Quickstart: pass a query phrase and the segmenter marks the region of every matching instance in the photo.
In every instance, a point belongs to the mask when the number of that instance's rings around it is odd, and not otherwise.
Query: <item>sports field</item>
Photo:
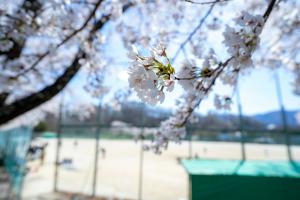
[[[179,158],[187,158],[191,152],[193,156],[201,158],[224,159],[241,159],[241,146],[239,143],[217,142],[193,142],[191,146],[187,141],[180,144],[171,144],[168,149],[161,155],[156,155],[151,152],[144,152],[142,171],[140,169],[141,144],[130,140],[100,140],[96,194],[105,197],[116,197],[120,199],[138,199],[140,191],[143,200],[183,200],[188,198],[188,181],[187,176],[183,168],[178,161]],[[58,190],[70,192],[78,192],[88,194],[92,193],[95,152],[95,140],[91,139],[63,139],[60,160],[61,164],[58,176]],[[47,139],[48,145],[44,164],[41,167],[39,161],[29,162],[30,172],[26,175],[23,191],[23,195],[24,199],[35,199],[32,197],[53,191],[54,177],[54,164],[56,152],[56,139]],[[278,145],[246,144],[246,151],[247,159],[256,160],[287,160],[287,150],[285,146]],[[292,152],[294,160],[300,160],[300,147],[292,147]],[[139,187],[139,181],[142,181],[142,187]]]

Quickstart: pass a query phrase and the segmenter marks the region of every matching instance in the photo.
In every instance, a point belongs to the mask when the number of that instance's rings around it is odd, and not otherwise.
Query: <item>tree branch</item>
[[[9,95],[9,93],[5,92],[4,92],[0,94],[0,106],[4,105],[6,100]]]
[[[230,1],[232,0],[220,0],[210,1],[200,2],[189,0],[180,0],[188,3],[197,4],[203,5],[208,4],[221,3]]]
[[[265,20],[266,22],[275,5],[276,1],[277,0],[271,0],[271,2],[270,2],[268,7],[263,16]]]
[[[13,42],[13,46],[10,50],[6,51],[0,51],[0,55],[6,55],[7,58],[12,60],[20,57],[21,54],[23,50],[25,43],[25,39],[21,39],[18,41],[16,41],[11,38],[8,38]],[[38,12],[41,8],[41,4],[36,0],[24,0],[24,1],[18,12],[21,12],[22,8],[23,9],[28,13],[30,12],[34,14],[34,18]],[[23,22],[24,18],[23,20],[22,18],[8,15],[4,15],[7,17],[13,19],[15,23],[19,22]]]
[[[204,93],[206,96],[211,89],[212,91],[212,88],[214,85],[216,81],[232,59],[232,57],[228,59],[223,63],[220,63],[218,67],[214,71],[215,74],[211,82],[208,87],[204,87],[201,82],[200,81],[197,87],[201,86],[201,88],[200,90],[204,91]],[[194,106],[190,109],[188,113],[185,117],[183,121],[179,124],[177,125],[180,126],[184,126],[187,122],[190,117],[195,109],[199,106],[202,101],[202,98],[199,98]],[[195,98],[196,100],[196,97]]]
[[[65,88],[70,81],[77,73],[81,67],[81,65],[79,62],[80,59],[85,58],[86,55],[85,52],[79,51],[73,60],[71,64],[65,71],[62,75],[58,77],[54,83],[35,93],[23,98],[18,100],[8,105],[0,105],[0,125],[6,123],[11,120],[44,103],[52,98],[56,95],[63,89]],[[110,20],[110,15],[108,16],[104,16],[99,19],[90,32],[89,37],[93,35],[98,30],[102,29],[105,24]],[[126,11],[135,4],[128,4],[123,7],[123,11]]]
[[[217,1],[211,5],[211,6],[204,16],[201,18],[198,24],[185,40],[182,42],[180,46],[175,53],[172,59],[171,58],[171,63],[174,63],[178,56],[180,52],[185,46],[192,38],[202,26],[207,18],[211,13],[216,3],[217,2],[221,1],[219,0]]]
[[[18,100],[8,105],[3,105],[5,106],[0,107],[0,124],[3,124],[16,117],[40,105],[49,100],[61,91],[69,82],[75,75],[77,73],[81,66],[79,63],[79,60],[85,57],[85,53],[81,51],[79,51],[79,52],[75,58],[72,63],[58,79],[51,85],[46,87],[40,91],[24,98]]]
[[[85,21],[81,27],[75,30],[71,33],[58,44],[54,47],[55,50],[62,46],[63,45],[71,39],[85,28],[88,24],[91,19],[92,19],[96,12],[98,8],[101,4],[104,1],[102,0],[98,0],[98,1],[95,5],[94,9],[91,12],[88,17]],[[29,71],[30,71],[36,67],[39,63],[49,55],[52,50],[48,50],[37,59],[31,66],[15,76],[11,78],[16,78],[22,75],[23,75]],[[107,19],[103,21],[106,22]]]
[[[220,76],[222,72],[232,59],[232,57],[228,59],[223,63],[220,63],[219,67],[217,68],[216,73],[210,85],[206,88],[203,88],[202,86],[202,91],[204,91],[204,94],[207,94],[212,88],[215,83],[215,82],[219,76]],[[189,118],[194,111],[200,104],[202,100],[202,98],[196,99],[196,97],[195,96],[196,103],[188,112],[188,113],[180,124],[178,124],[179,128],[180,126],[184,126],[187,122]],[[264,16],[266,22],[270,14],[273,9],[276,2],[276,0],[271,0],[271,1],[268,6],[267,10],[265,11]],[[199,82],[198,86],[202,84],[203,83]]]

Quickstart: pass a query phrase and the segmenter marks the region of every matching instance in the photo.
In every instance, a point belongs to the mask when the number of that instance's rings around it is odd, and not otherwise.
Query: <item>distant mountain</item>
[[[274,111],[266,113],[260,114],[259,114],[251,116],[250,117],[255,120],[266,125],[274,124],[277,128],[278,127],[282,126],[282,122],[281,111]],[[292,111],[285,111],[285,114],[287,118],[287,122],[290,127],[299,127],[300,125],[298,121],[297,123],[296,115],[300,110],[296,110]]]
[[[110,107],[103,107],[101,117],[102,123],[108,125],[115,121],[119,121],[136,126],[139,126],[143,124],[150,127],[155,127],[159,126],[161,122],[171,116],[172,112],[168,109],[160,107],[150,107],[138,102],[127,102],[122,105],[122,109],[119,111],[114,110]],[[197,114],[193,117],[198,121],[192,125],[196,126],[200,129],[238,129],[240,126],[240,120],[237,115],[229,114],[226,115],[217,113],[209,113],[205,115]],[[281,111],[273,111],[249,116],[249,115],[243,116],[243,127],[246,129],[256,129],[275,128],[279,128],[282,126]],[[295,116],[300,110],[295,110],[291,111],[286,111],[286,114],[289,127],[294,128],[300,129],[300,124],[298,124]],[[53,115],[48,114],[44,121],[47,125],[47,128],[52,131],[56,130],[57,126],[57,118]],[[75,118],[71,115],[69,116],[65,115],[64,123],[79,123],[77,118]],[[95,122],[96,117],[96,113],[91,113],[90,117],[80,122],[81,124]]]

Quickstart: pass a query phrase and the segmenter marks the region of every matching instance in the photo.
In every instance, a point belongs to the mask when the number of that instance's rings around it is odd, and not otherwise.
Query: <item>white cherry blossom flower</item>
[[[223,43],[228,47],[227,51],[233,58],[230,63],[236,68],[252,66],[251,56],[253,52],[259,43],[259,36],[262,31],[264,24],[264,19],[262,16],[258,15],[253,16],[248,13],[244,11],[239,17],[235,19],[236,23],[241,27],[238,29],[232,28],[227,25],[224,34],[223,32],[224,39]]]
[[[175,73],[174,69],[171,65],[168,56],[167,58],[166,50],[164,46],[160,44],[158,47],[153,48],[151,52],[151,56],[140,56],[137,50],[133,46],[132,51],[128,53],[128,57],[132,60],[132,65],[129,69],[129,76],[128,80],[129,82],[129,86],[135,90],[139,98],[145,102],[154,105],[158,103],[162,103],[165,99],[164,91],[166,90],[170,92],[173,90],[175,82],[173,81],[175,80],[174,73]]]
[[[156,153],[160,154],[162,151],[162,149],[166,149],[168,146],[168,142],[170,141],[174,141],[178,143],[184,138],[186,134],[186,130],[184,126],[178,126],[178,123],[179,125],[181,118],[176,115],[164,121],[162,121],[160,127],[158,131],[154,136],[154,142],[150,145],[145,145],[145,149],[153,149]]]
[[[181,78],[182,79],[177,82],[182,86],[183,89],[188,91],[194,88],[194,84],[195,82],[193,79],[195,78],[196,74],[195,75],[196,69],[196,65],[194,61],[195,60],[185,60],[182,65],[179,71],[177,76]]]
[[[215,95],[214,100],[214,104],[216,108],[222,110],[220,109],[226,110],[230,110],[231,108],[232,101],[230,97],[226,96]]]
[[[194,90],[197,90],[197,85],[199,85],[199,81],[201,80],[206,83],[213,73],[214,69],[218,66],[218,62],[215,55],[213,51],[211,50],[208,55],[204,58],[202,65],[202,67],[197,67],[196,62],[193,60],[186,60],[184,61],[180,70],[178,73],[178,83],[182,86],[184,90],[194,92]]]

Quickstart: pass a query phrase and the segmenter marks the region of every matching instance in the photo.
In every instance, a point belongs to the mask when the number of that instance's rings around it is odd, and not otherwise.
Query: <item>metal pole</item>
[[[142,200],[142,196],[143,182],[143,169],[144,155],[144,151],[143,147],[144,143],[144,133],[145,117],[144,118],[145,110],[145,104],[143,104],[142,110],[142,114],[141,118],[142,120],[142,124],[141,139],[140,137],[141,141],[140,155],[139,164],[139,169],[138,192],[138,200]]]
[[[98,167],[98,163],[99,147],[100,130],[100,129],[101,107],[101,105],[102,101],[100,100],[98,108],[97,116],[97,120],[96,137],[95,155],[94,166],[93,183],[92,196],[94,197],[96,194],[97,181]]]
[[[188,158],[191,159],[192,159],[192,155],[193,157],[192,152],[192,133],[191,129],[188,129],[187,127],[188,135],[188,144],[189,148],[188,146],[189,149],[188,154]]]
[[[61,97],[61,101],[59,107],[59,114],[57,126],[57,137],[56,154],[55,166],[54,183],[54,191],[57,192],[58,190],[58,184],[59,166],[59,162],[61,146],[61,130],[62,112],[64,96],[64,92]]]
[[[236,97],[238,107],[239,121],[239,129],[241,133],[241,141],[242,155],[242,159],[243,161],[246,160],[245,144],[243,143],[245,143],[244,136],[244,132],[243,117],[241,101],[240,97],[239,88],[239,82],[237,79],[236,94],[237,99]]]
[[[138,200],[142,200],[143,179],[143,168],[144,156],[143,143],[144,145],[143,141],[143,137],[142,135],[141,142],[140,154],[139,165],[139,183],[138,196]]]
[[[288,129],[287,120],[283,100],[280,83],[279,77],[276,71],[274,71],[274,76],[276,88],[276,91],[279,104],[280,105],[281,115],[283,130],[285,134],[285,140],[287,148],[287,152],[289,161],[292,161],[292,156],[290,147],[290,143]]]

